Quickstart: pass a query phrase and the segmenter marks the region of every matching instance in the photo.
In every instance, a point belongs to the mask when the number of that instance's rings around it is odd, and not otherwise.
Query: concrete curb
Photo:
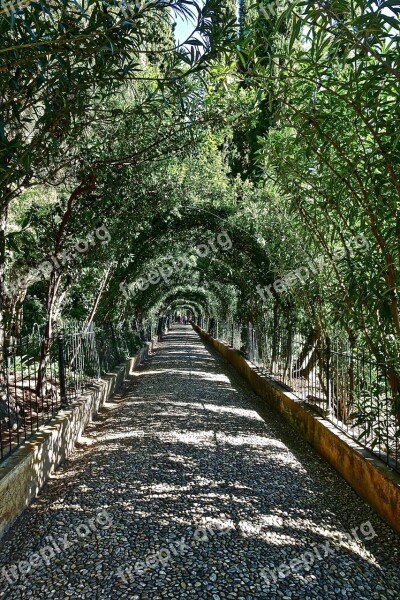
[[[352,487],[393,529],[400,533],[400,476],[374,455],[328,421],[318,415],[308,406],[293,394],[271,380],[257,373],[252,365],[236,351],[212,337],[197,326],[193,325],[194,330],[231,363],[250,385],[257,394],[284,417],[287,422],[307,440]]]
[[[38,494],[50,475],[64,459],[70,455],[83,431],[102,407],[121,386],[124,380],[129,378],[138,366],[153,350],[157,342],[157,338],[153,338],[132,358],[89,388],[87,392],[71,405],[70,409],[61,411],[53,421],[40,429],[36,435],[23,445],[5,461],[0,466],[0,539],[21,513],[32,501]]]

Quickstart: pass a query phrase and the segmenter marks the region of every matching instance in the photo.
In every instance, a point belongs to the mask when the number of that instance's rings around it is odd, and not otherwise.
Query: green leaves
[[[139,11],[130,11],[129,20],[125,18],[118,2],[111,1],[106,5],[100,0],[79,3],[75,0],[50,0],[45,5],[38,2],[29,3],[22,11],[12,12],[12,23],[0,17],[0,113],[3,117],[0,129],[0,157],[8,151],[5,144],[11,133],[19,144],[8,161],[1,164],[2,184],[18,188],[25,178],[25,186],[34,172],[41,171],[43,164],[52,165],[53,170],[64,164],[66,147],[72,161],[75,154],[73,140],[91,123],[93,107],[130,82],[140,79],[149,79],[160,86],[165,97],[170,93],[181,94],[177,82],[199,69],[206,68],[210,60],[215,60],[214,49],[209,49],[207,37],[211,31],[221,40],[225,37],[219,24],[210,21],[218,7],[214,0],[206,2],[204,7],[195,2],[183,1],[145,2]],[[193,37],[187,47],[175,51],[172,33],[172,16],[174,12],[190,17],[197,15],[199,37]]]
[[[257,136],[257,158],[264,168],[265,179],[271,178],[282,197],[282,213],[289,207],[295,219],[293,226],[305,241],[303,253],[315,246],[328,257],[334,239],[343,244],[358,232],[368,236],[370,246],[366,254],[355,255],[328,271],[330,277],[319,276],[318,286],[312,285],[296,303],[312,303],[316,293],[325,300],[318,319],[326,312],[341,326],[364,335],[369,345],[390,360],[398,355],[398,344],[393,345],[390,334],[399,339],[398,323],[400,274],[397,221],[400,202],[400,159],[397,130],[392,126],[400,113],[396,51],[398,21],[395,16],[399,3],[394,3],[392,11],[388,3],[358,2],[291,2],[264,36],[270,46],[271,65],[254,60],[251,83],[261,88],[270,99],[269,109],[274,108],[274,127]],[[246,48],[258,47],[259,32],[248,30]],[[286,247],[272,251],[272,260],[283,261],[288,252]],[[286,36],[282,39],[281,28],[290,23]],[[287,237],[287,226],[282,225],[282,239]]]

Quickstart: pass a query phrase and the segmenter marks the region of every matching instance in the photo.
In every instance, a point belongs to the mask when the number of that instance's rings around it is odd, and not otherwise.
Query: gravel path
[[[225,360],[209,350],[189,327],[175,326],[154,354],[137,372],[85,433],[86,439],[50,480],[35,503],[24,513],[2,543],[0,555],[0,598],[177,599],[191,598],[216,600],[229,599],[322,598],[377,599],[398,598],[400,585],[399,539],[322,459],[251,392]]]

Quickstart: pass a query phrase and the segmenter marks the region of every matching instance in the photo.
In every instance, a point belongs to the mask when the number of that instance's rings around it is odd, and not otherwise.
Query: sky
[[[188,21],[183,17],[175,14],[175,20],[177,24],[175,33],[178,43],[184,42],[190,35],[194,30],[197,24],[197,13],[194,22]],[[205,0],[197,0],[198,5],[203,8]]]
[[[180,43],[186,40],[195,28],[194,24],[187,21],[183,18],[177,15],[176,22],[177,24],[175,32],[176,40]]]

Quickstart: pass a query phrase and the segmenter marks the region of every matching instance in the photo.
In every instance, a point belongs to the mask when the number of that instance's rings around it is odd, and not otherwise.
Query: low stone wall
[[[249,383],[254,391],[285,418],[342,476],[362,498],[366,500],[387,523],[400,533],[400,476],[388,467],[371,453],[328,421],[315,413],[292,393],[255,371],[251,364],[236,351],[212,337],[194,324],[194,329],[231,363],[235,368]]]
[[[63,460],[71,454],[77,441],[82,434],[85,428],[102,407],[121,386],[124,380],[128,378],[137,367],[152,351],[158,339],[154,338],[132,358],[92,386],[88,391],[72,404],[70,409],[61,411],[51,423],[44,427],[30,440],[24,444],[0,466],[0,538],[20,514],[31,502],[36,496],[50,475]]]

